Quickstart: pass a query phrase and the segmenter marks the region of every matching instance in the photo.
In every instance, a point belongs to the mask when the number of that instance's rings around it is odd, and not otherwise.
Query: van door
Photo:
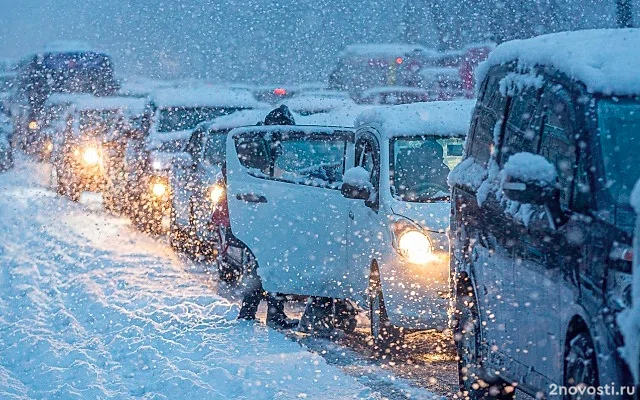
[[[345,282],[353,293],[363,295],[355,300],[368,301],[364,296],[369,284],[369,277],[372,260],[376,259],[385,234],[382,230],[386,225],[382,223],[379,211],[380,161],[380,143],[372,133],[366,131],[357,133],[355,147],[355,166],[363,167],[369,174],[369,178],[374,190],[372,197],[369,201],[351,199],[347,199],[349,206],[347,234],[348,244],[348,262],[350,266],[345,277]]]
[[[346,262],[346,227],[347,201],[340,193],[347,141],[352,140],[352,132],[323,130],[319,132],[289,128],[280,131],[267,128],[263,130],[242,131],[230,137],[227,142],[227,191],[232,233],[254,253],[259,265],[258,273],[262,279],[264,288],[269,291],[340,298],[346,297],[343,285]]]

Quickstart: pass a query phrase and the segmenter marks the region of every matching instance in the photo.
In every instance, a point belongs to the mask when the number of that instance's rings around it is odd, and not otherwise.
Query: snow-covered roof
[[[376,128],[382,136],[388,138],[398,136],[429,135],[438,136],[464,136],[468,131],[474,106],[476,100],[457,100],[451,101],[414,103],[404,105],[379,107],[364,111],[356,118],[355,127],[359,128],[369,126]]]
[[[426,54],[433,53],[437,53],[435,50],[419,45],[393,43],[389,44],[356,44],[347,46],[340,56],[354,55],[359,56],[393,57],[395,57],[416,52]]]
[[[360,105],[354,104],[347,107],[342,107],[333,111],[325,113],[321,113],[305,116],[295,117],[296,123],[303,125],[336,126],[347,127],[353,127],[356,117],[366,110],[373,108],[375,106],[369,105]]]
[[[169,107],[222,107],[245,108],[256,108],[265,107],[265,104],[261,103],[254,99],[251,93],[245,90],[236,90],[217,87],[202,87],[198,88],[168,88],[155,90],[150,96],[156,106],[160,108]]]
[[[498,46],[490,55],[486,62],[482,63],[477,70],[477,82],[482,82],[489,69],[494,66],[516,61],[521,69],[528,69],[538,66],[549,66],[584,84],[590,92],[611,95],[631,95],[640,94],[640,54],[636,50],[640,45],[640,29],[601,29],[554,33],[529,39],[509,41]]]
[[[112,96],[108,97],[83,96],[73,99],[73,105],[76,110],[120,110],[125,113],[132,114],[143,114],[147,102],[145,98]]]
[[[324,97],[309,95],[303,95],[281,101],[291,110],[300,113],[311,112],[330,111],[350,106],[355,103],[349,98],[338,98]]]
[[[409,93],[415,93],[419,94],[426,93],[426,89],[421,88],[417,87],[401,86],[382,86],[378,87],[374,87],[363,91],[360,97],[364,98],[369,96],[369,95],[381,93],[396,93],[400,92]]]
[[[83,41],[71,40],[61,40],[59,41],[54,41],[49,43],[44,46],[43,52],[47,53],[54,52],[85,52],[96,51],[89,43]]]
[[[261,108],[257,109],[250,109],[237,111],[229,115],[222,116],[210,121],[204,123],[209,130],[227,130],[250,125],[255,125],[259,122],[263,122],[266,116],[272,109],[267,108]]]

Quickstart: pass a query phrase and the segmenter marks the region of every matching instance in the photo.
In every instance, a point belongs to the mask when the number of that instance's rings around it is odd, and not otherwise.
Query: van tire
[[[379,269],[376,261],[373,261],[370,274],[369,283],[369,315],[371,323],[371,335],[373,339],[374,350],[380,355],[384,356],[398,353],[402,348],[404,336],[404,330],[391,324],[388,317],[381,285]]]
[[[596,353],[591,337],[585,327],[585,329],[572,336],[567,342],[567,349],[564,364],[564,386],[568,388],[573,386],[582,385],[589,387],[598,387],[599,383]],[[568,400],[575,399],[600,399],[597,395],[593,397],[586,395],[582,397],[575,397],[567,394],[564,398]]]

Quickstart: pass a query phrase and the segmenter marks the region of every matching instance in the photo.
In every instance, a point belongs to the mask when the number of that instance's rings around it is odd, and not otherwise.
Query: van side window
[[[511,155],[520,152],[526,152],[535,153],[538,147],[540,136],[540,118],[536,118],[536,112],[539,102],[539,91],[532,87],[528,87],[513,95],[511,99],[505,130],[505,139],[501,151],[501,163],[506,163]]]
[[[499,83],[502,75],[494,73],[489,76],[485,88],[485,92],[482,97],[482,101],[477,105],[474,117],[474,127],[472,135],[471,148],[469,155],[475,159],[478,164],[487,165],[494,147],[494,130],[498,121],[502,120],[506,104],[506,97],[502,96],[499,89]]]
[[[544,111],[544,119],[539,154],[555,165],[561,193],[561,205],[566,211],[571,203],[572,190],[575,174],[575,167],[577,162],[576,147],[572,138],[572,100],[566,92],[553,88],[546,88],[543,101]]]
[[[278,141],[275,153],[273,178],[288,182],[334,189],[340,189],[342,181],[346,143],[346,138],[338,135],[313,135],[309,136],[290,136]]]
[[[235,138],[237,154],[241,165],[248,169],[250,174],[257,177],[265,178],[269,177],[271,161],[270,158],[269,148],[264,138],[259,135],[244,135]]]
[[[370,181],[375,191],[372,197],[376,199],[374,203],[378,204],[379,198],[380,166],[380,156],[379,145],[376,139],[372,135],[365,133],[355,141],[355,165],[360,166],[369,172]]]

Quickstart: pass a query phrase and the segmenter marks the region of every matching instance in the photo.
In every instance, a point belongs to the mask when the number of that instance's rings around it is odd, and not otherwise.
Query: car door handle
[[[258,195],[251,193],[239,193],[237,194],[236,195],[236,199],[246,202],[255,203],[267,203],[267,201],[266,197],[262,195]]]

